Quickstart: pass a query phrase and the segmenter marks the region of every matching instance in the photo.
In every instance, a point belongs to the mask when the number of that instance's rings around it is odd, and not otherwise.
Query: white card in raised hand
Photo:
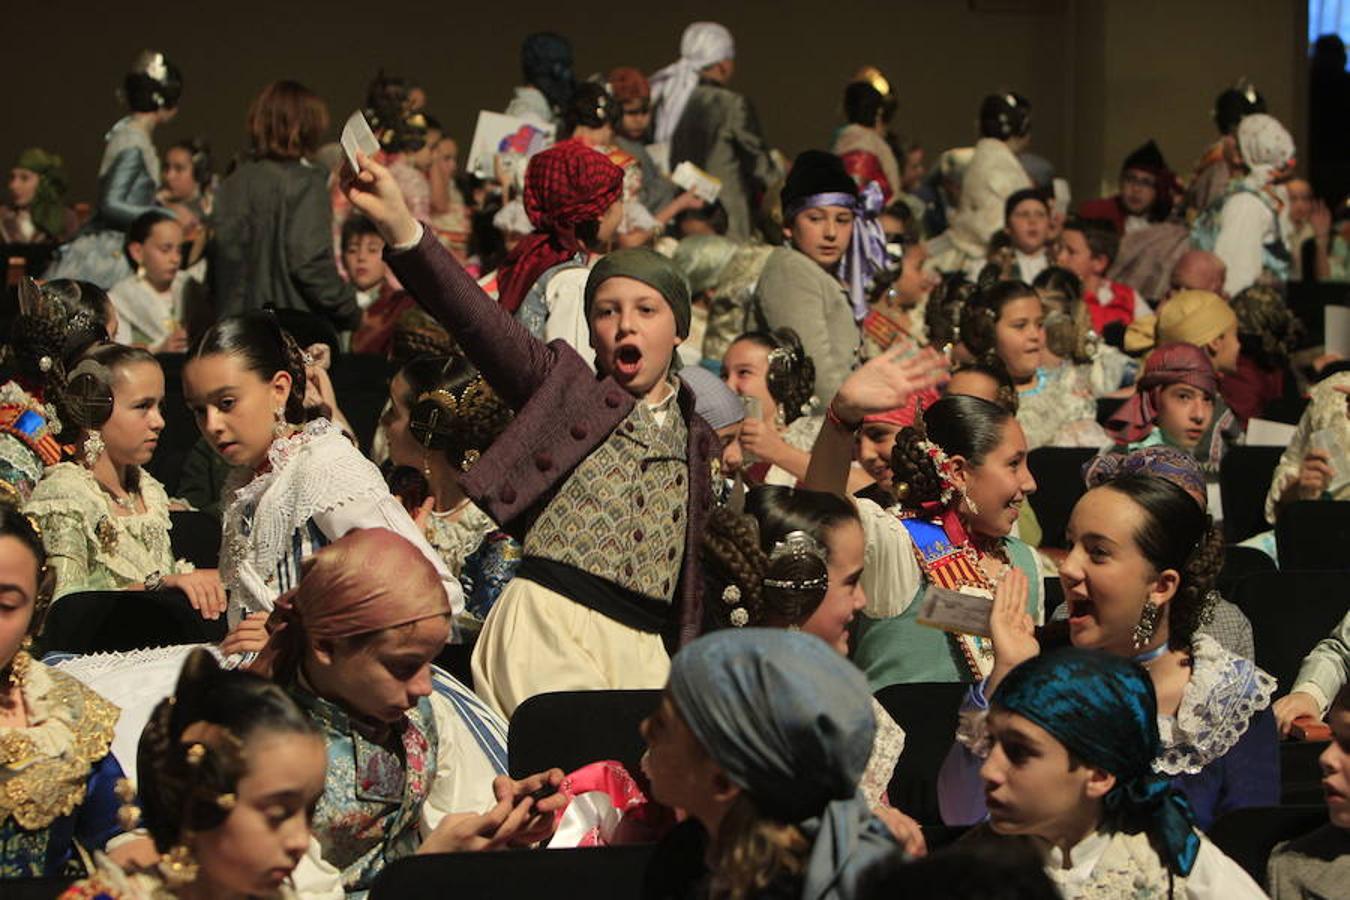
[[[379,144],[361,111],[356,111],[348,119],[344,125],[341,135],[340,142],[353,173],[359,172],[360,168],[357,161],[357,152],[362,153],[371,158],[379,149]]]

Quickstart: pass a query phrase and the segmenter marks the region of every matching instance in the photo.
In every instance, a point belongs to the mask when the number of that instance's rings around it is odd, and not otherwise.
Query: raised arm
[[[433,235],[413,218],[395,181],[386,168],[360,154],[361,173],[353,177],[345,170],[344,191],[353,205],[374,222],[386,241],[386,259],[398,279],[419,303],[449,331],[468,358],[507,404],[517,410],[524,406],[553,365],[555,350],[534,337],[483,291]]]
[[[915,393],[946,382],[949,367],[946,358],[931,348],[915,353],[913,343],[906,342],[897,345],[871,360],[849,375],[831,402],[825,422],[813,448],[804,486],[809,489],[844,495],[847,489],[849,469],[853,454],[853,438],[864,416],[905,406]]]

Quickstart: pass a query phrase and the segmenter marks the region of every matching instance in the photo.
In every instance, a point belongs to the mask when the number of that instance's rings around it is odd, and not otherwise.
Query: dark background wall
[[[220,163],[243,146],[243,115],[252,96],[273,78],[295,77],[325,96],[338,123],[362,102],[366,82],[380,66],[425,85],[432,110],[466,149],[479,108],[503,109],[518,78],[518,43],[530,31],[552,29],[572,38],[581,75],[628,63],[650,72],[676,58],[680,31],[690,21],[706,17],[726,23],[738,39],[736,87],[755,99],[769,140],[788,154],[827,144],[840,118],[841,87],[861,63],[878,64],[899,90],[899,127],[935,152],[972,141],[976,104],[989,90],[1014,89],[1033,99],[1035,148],[1072,179],[1076,197],[1090,196],[1112,180],[1122,155],[1149,136],[1157,138],[1174,167],[1186,171],[1214,134],[1207,115],[1215,93],[1241,75],[1255,80],[1272,108],[1301,137],[1307,4],[1294,0],[806,0],[665,3],[580,0],[511,0],[507,2],[303,0],[162,3],[77,1],[22,5],[6,14],[7,125],[0,135],[0,160],[7,161],[26,145],[37,144],[65,155],[76,199],[92,199],[103,133],[122,114],[114,92],[130,59],[142,47],[161,49],[183,68],[186,85],[180,115],[155,134],[159,147],[188,134],[207,137]]]

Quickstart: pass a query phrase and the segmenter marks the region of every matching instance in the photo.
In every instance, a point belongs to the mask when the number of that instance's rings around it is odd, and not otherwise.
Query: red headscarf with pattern
[[[1143,370],[1136,384],[1136,392],[1111,417],[1107,425],[1108,434],[1122,442],[1130,443],[1144,439],[1154,427],[1158,412],[1159,395],[1164,388],[1173,384],[1187,384],[1202,390],[1212,398],[1218,394],[1218,378],[1206,350],[1190,343],[1169,343],[1157,347],[1146,357]]]
[[[509,254],[499,274],[499,303],[513,315],[530,289],[545,271],[572,258],[585,249],[576,235],[576,227],[585,222],[598,220],[620,198],[624,176],[622,170],[599,152],[575,140],[567,140],[542,151],[531,158],[526,172],[523,199],[525,210],[536,231],[522,240]]]

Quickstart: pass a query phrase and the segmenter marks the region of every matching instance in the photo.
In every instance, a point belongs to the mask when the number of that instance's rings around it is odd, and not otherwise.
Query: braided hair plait
[[[932,343],[940,348],[948,344],[957,344],[961,339],[961,314],[965,304],[975,290],[975,286],[960,272],[945,275],[930,295],[924,314],[925,322]]]
[[[748,619],[738,624],[758,625],[763,622],[764,614],[762,581],[768,566],[768,559],[760,544],[759,527],[754,517],[735,512],[725,507],[718,507],[709,515],[702,543],[704,569],[712,586],[706,605],[709,618],[717,628],[733,627],[732,615],[737,608],[744,609]],[[739,599],[732,596],[723,599],[727,588],[733,584],[739,592]]]
[[[815,364],[806,353],[798,334],[792,328],[780,328],[772,331],[755,331],[742,334],[732,343],[747,341],[763,348],[768,352],[768,365],[766,373],[766,382],[769,394],[778,405],[785,424],[790,424],[810,410],[813,398],[815,374]]]
[[[1168,615],[1169,631],[1169,644],[1173,649],[1189,647],[1197,631],[1212,619],[1215,604],[1214,587],[1224,562],[1225,544],[1222,533],[1211,520],[1200,542],[1188,559],[1181,573],[1181,582],[1170,604],[1171,608]]]
[[[921,444],[925,441],[924,433],[912,426],[906,426],[896,437],[890,460],[895,486],[903,484],[908,486],[900,505],[908,509],[916,509],[926,503],[937,502],[940,498],[943,487],[934,462]]]

